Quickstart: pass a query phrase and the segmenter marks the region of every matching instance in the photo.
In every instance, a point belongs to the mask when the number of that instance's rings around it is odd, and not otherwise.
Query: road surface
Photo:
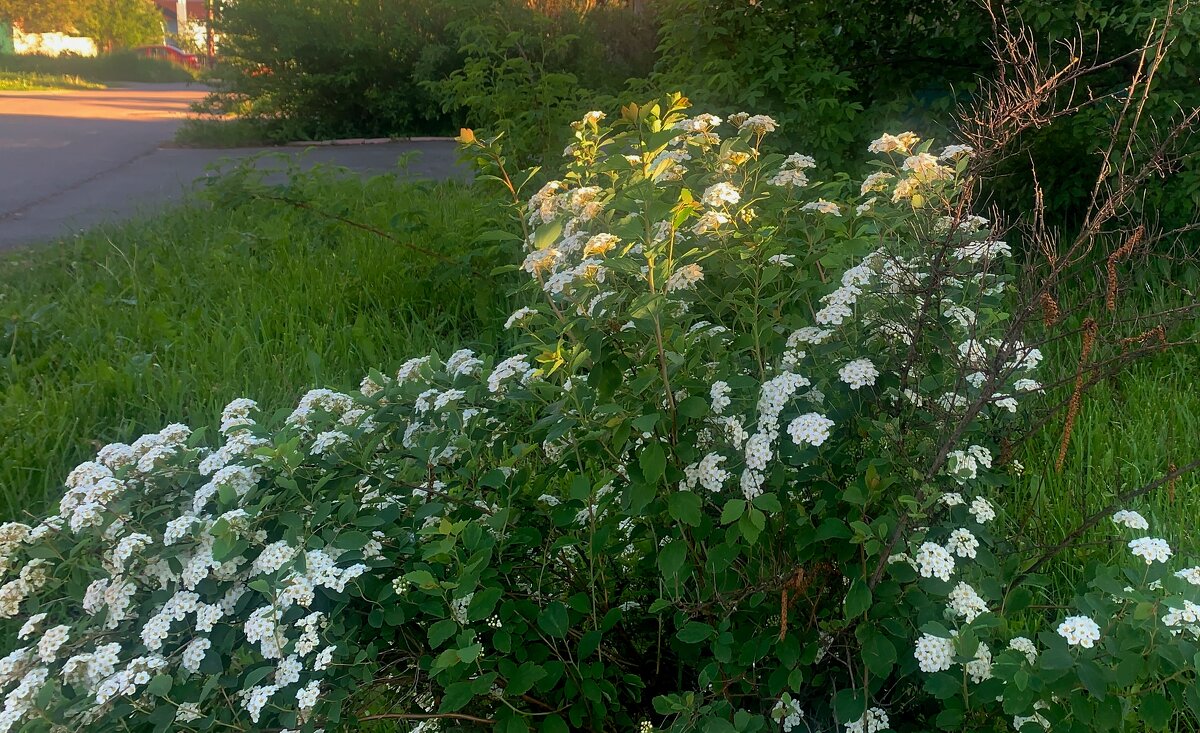
[[[216,150],[166,148],[192,103],[205,95],[203,88],[178,85],[133,85],[117,89],[59,92],[0,92],[0,249],[57,239],[102,223],[150,213],[183,198],[193,181],[206,175],[207,167],[222,160],[250,156],[266,150],[299,157],[305,167],[320,163],[333,163],[364,173],[395,171],[399,156],[415,151],[421,153],[406,169],[413,177],[444,177],[457,174],[453,142],[412,142],[354,146]],[[277,160],[263,165],[281,165]]]

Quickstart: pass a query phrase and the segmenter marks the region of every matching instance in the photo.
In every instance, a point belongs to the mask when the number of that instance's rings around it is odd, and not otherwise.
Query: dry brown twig
[[[1041,255],[1026,266],[1026,280],[1033,285],[1014,312],[978,397],[943,433],[939,449],[924,475],[930,481],[941,469],[950,451],[1004,382],[1006,367],[1025,348],[1020,339],[1039,321],[1046,327],[1067,322],[1074,314],[1053,294],[1057,284],[1078,276],[1091,266],[1092,254],[1102,242],[1118,236],[1123,243],[1107,258],[1109,276],[1105,302],[1116,306],[1116,263],[1130,257],[1139,246],[1181,234],[1183,230],[1150,234],[1145,222],[1130,222],[1140,190],[1149,177],[1171,171],[1180,146],[1200,121],[1200,109],[1187,111],[1155,137],[1143,133],[1147,123],[1145,111],[1155,77],[1169,50],[1175,6],[1170,1],[1162,19],[1152,24],[1142,48],[1114,59],[1085,62],[1082,36],[1058,45],[1067,58],[1056,65],[1053,58],[1044,59],[1031,32],[989,6],[996,36],[993,50],[998,69],[994,79],[983,83],[983,92],[971,107],[962,111],[961,138],[975,149],[975,157],[966,177],[968,186],[955,212],[970,211],[980,194],[980,183],[988,172],[1012,156],[1024,133],[1092,105],[1117,99],[1117,93],[1097,94],[1087,87],[1088,77],[1122,63],[1133,62],[1135,68],[1102,151],[1100,170],[1092,186],[1086,213],[1076,233],[1066,240],[1045,221],[1043,192],[1034,170],[1034,200],[1029,224],[1021,229],[1027,253]],[[1084,343],[1071,398],[1059,408],[1068,412],[1060,450],[1059,466],[1086,388],[1099,380],[1083,378],[1093,351],[1104,339],[1095,320],[1085,321]],[[890,535],[870,580],[871,587],[881,580],[885,564],[908,524],[903,519]],[[1152,333],[1113,342],[1144,346],[1148,339],[1159,338],[1159,345],[1168,344],[1164,330],[1150,329]],[[925,326],[926,309],[915,320],[914,334]],[[1128,362],[1124,359],[1104,362],[1116,368]],[[937,281],[937,255],[930,278]],[[951,212],[956,224],[963,215]]]

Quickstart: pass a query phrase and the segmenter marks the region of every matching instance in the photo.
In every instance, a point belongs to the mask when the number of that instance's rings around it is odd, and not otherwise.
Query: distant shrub
[[[147,58],[130,49],[91,57],[84,57],[67,55],[55,57],[35,55],[0,55],[0,70],[74,76],[93,82],[142,82],[146,83],[187,82],[196,80],[195,71],[161,59]]]
[[[385,4],[355,0],[320,0],[300,4],[287,0],[242,0],[227,5],[220,15],[218,30],[222,38],[218,90],[206,106],[239,111],[245,116],[267,121],[274,137],[298,139],[444,133],[453,126],[433,96],[418,83],[417,79],[441,77],[457,66],[456,46],[445,29],[455,13],[452,4],[432,3],[425,0],[396,0]]]

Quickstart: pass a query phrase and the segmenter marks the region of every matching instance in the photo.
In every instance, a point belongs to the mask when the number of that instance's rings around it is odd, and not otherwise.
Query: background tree
[[[95,39],[100,48],[107,51],[135,46],[162,43],[164,31],[162,15],[155,4],[146,0],[88,0],[83,5],[77,25],[81,33]]]
[[[9,21],[26,32],[47,32],[74,28],[80,17],[81,4],[75,0],[0,0],[0,21]]]

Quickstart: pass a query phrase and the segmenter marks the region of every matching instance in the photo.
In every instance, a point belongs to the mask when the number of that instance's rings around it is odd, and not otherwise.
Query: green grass
[[[63,75],[76,77],[91,82],[122,82],[175,83],[195,81],[198,77],[198,72],[164,60],[143,57],[132,51],[118,51],[94,57],[84,57],[67,55],[55,57],[35,55],[0,54],[0,71],[34,73],[55,76]]]
[[[174,420],[197,426],[214,425],[221,407],[234,397],[249,395],[269,410],[290,407],[308,387],[354,388],[369,368],[392,369],[408,356],[467,345],[493,349],[508,308],[509,283],[486,275],[505,256],[472,243],[479,232],[498,227],[495,203],[463,184],[398,184],[390,177],[339,182],[316,173],[297,180],[285,194],[332,213],[397,233],[400,239],[447,255],[452,263],[414,253],[400,244],[286,204],[249,199],[236,182],[213,191],[216,208],[200,203],[138,223],[92,232],[82,237],[13,254],[0,261],[0,310],[4,318],[0,345],[0,517],[17,517],[60,494],[66,472],[108,441],[129,441]]]
[[[77,76],[64,74],[46,74],[34,72],[10,72],[0,71],[0,91],[34,91],[59,90],[103,89],[106,85],[88,81]]]
[[[1054,468],[1064,427],[1064,416],[1059,415],[1031,437],[1019,455],[1028,472],[1008,503],[1024,526],[1023,535],[1048,545],[1060,540],[1086,517],[1105,508],[1121,493],[1141,487],[1167,474],[1169,465],[1182,466],[1200,456],[1200,347],[1193,345],[1180,346],[1144,357],[1085,392],[1061,473]],[[1142,512],[1151,523],[1150,535],[1167,538],[1178,555],[1200,561],[1200,539],[1193,530],[1200,519],[1200,471],[1180,476],[1172,493],[1166,486],[1139,498],[1126,507]],[[1123,298],[1123,305],[1113,317],[1118,319],[1197,303],[1197,272],[1187,271],[1174,281],[1163,273],[1142,278]],[[1082,564],[1128,552],[1124,545],[1131,537],[1128,531],[1118,532],[1107,519],[1082,538],[1085,545],[1056,566],[1057,582],[1072,588],[1081,577]],[[1044,348],[1043,381],[1073,374],[1078,362],[1081,341],[1075,336]],[[1200,310],[1193,311],[1167,332],[1170,341],[1200,340]],[[1119,350],[1111,338],[1100,338],[1095,358],[1115,355]],[[1053,405],[1069,397],[1073,386],[1066,384],[1048,393],[1046,402]],[[1083,297],[1087,283],[1076,283],[1073,291],[1062,294],[1065,307]],[[1153,321],[1129,327],[1115,336],[1131,335],[1152,325]]]
[[[279,140],[273,139],[268,129],[257,120],[238,118],[225,119],[208,116],[186,118],[176,131],[173,143],[182,147],[223,148],[250,147],[278,144]]]

